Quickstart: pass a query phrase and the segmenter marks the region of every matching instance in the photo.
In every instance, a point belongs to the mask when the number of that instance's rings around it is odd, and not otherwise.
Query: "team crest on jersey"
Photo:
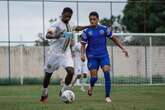
[[[92,36],[93,35],[92,31],[90,31],[88,32],[89,36]]]
[[[88,68],[91,68],[92,64],[90,62],[88,65]]]
[[[100,30],[99,33],[100,35],[104,35],[104,30]]]

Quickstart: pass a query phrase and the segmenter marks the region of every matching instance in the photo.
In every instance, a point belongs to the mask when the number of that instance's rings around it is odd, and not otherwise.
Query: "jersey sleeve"
[[[48,29],[48,31],[57,32],[57,31],[60,32],[61,31],[59,27],[59,24],[57,23],[55,23],[51,25]]]
[[[88,41],[87,35],[85,31],[83,31],[81,39],[82,44],[83,43],[87,43]]]
[[[56,30],[58,29],[58,25],[59,24],[55,23],[53,24],[48,28],[50,28]]]
[[[113,34],[111,27],[107,27],[106,30],[106,35],[108,38],[112,38]]]

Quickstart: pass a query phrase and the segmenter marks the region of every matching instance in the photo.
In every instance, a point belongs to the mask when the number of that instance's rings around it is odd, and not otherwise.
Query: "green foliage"
[[[38,36],[36,36],[40,39],[36,40],[35,41],[35,46],[49,46],[49,42],[47,38],[46,40],[43,35],[43,33],[38,33]]]
[[[165,83],[165,78],[163,76],[159,75],[153,75],[152,78],[152,82],[155,83]]]
[[[157,0],[146,0],[146,2],[143,1],[145,0],[138,0],[143,2],[133,1],[135,2],[128,2],[128,3],[123,11],[124,16],[122,20],[122,23],[127,27],[128,31],[138,33],[138,32],[140,33],[145,32],[144,25],[146,25],[147,30],[146,31],[146,32],[153,33],[157,32],[161,33],[165,32],[165,21],[164,23],[165,15],[165,4],[163,3],[157,3],[156,4]],[[146,15],[146,20],[147,22],[145,23],[145,17]]]
[[[143,0],[128,0],[128,2],[123,11],[123,18],[120,18],[120,16],[116,17],[119,19],[118,24],[119,22],[122,26],[126,26],[126,30],[131,33],[165,33],[165,21],[164,23],[165,15],[165,3],[157,2],[157,0],[146,0],[146,2]],[[124,42],[125,44],[130,45],[139,45],[148,46],[149,44],[149,37],[146,37],[132,36],[131,40],[127,41],[128,40],[124,40],[126,36],[123,37]],[[157,46],[165,45],[165,37],[163,36],[154,36],[152,39],[152,45]],[[105,19],[107,18],[102,19],[100,23],[107,26],[112,25],[114,21],[114,17],[113,15],[111,19]],[[108,44],[112,45],[114,44],[110,41],[108,41]]]
[[[113,20],[111,19],[104,18],[100,20],[100,24],[104,25],[109,27],[110,26],[113,24]]]

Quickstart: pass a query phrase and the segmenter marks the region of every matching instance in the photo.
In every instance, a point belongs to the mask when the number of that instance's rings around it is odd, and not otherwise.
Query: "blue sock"
[[[111,86],[110,73],[108,72],[104,72],[105,84],[105,96],[108,97],[110,96]]]
[[[91,77],[90,79],[90,83],[91,87],[95,87],[94,86],[98,78],[96,77]]]

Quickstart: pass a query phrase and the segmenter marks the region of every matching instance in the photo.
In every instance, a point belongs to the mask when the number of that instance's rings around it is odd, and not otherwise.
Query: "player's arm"
[[[89,26],[76,26],[75,29],[75,31],[81,31],[85,29],[91,27]]]
[[[114,35],[113,35],[111,39],[120,49],[121,47],[121,49],[127,58],[129,56],[128,53],[128,52],[124,47],[118,38]]]
[[[111,28],[109,28],[111,27],[107,28],[106,33],[108,38],[109,37],[120,49],[121,47],[121,49],[127,58],[128,56],[128,52],[124,47],[118,38],[114,35],[113,34]]]
[[[81,55],[81,59],[84,63],[85,59],[85,53],[86,47],[86,43],[82,42],[81,43],[81,51],[80,49]]]
[[[63,32],[62,32],[58,29],[51,27],[50,27],[47,32],[46,37],[48,39],[58,39]]]
[[[86,45],[88,41],[88,39],[85,31],[84,31],[81,36],[81,51],[80,49],[81,55],[81,60],[84,61],[85,61],[85,57]]]
[[[72,31],[81,31],[85,29],[90,27],[90,25],[84,26],[80,26],[76,25],[72,22],[71,21],[70,25],[71,23]]]

